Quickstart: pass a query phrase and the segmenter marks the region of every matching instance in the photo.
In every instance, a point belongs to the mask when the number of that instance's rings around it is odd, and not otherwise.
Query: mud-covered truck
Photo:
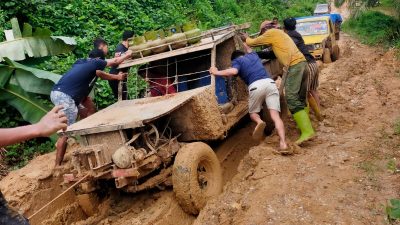
[[[245,84],[238,78],[218,78],[209,74],[208,69],[214,65],[221,69],[231,67],[230,55],[234,50],[242,48],[242,43],[238,35],[238,30],[249,27],[247,24],[242,26],[230,26],[201,33],[200,40],[197,44],[175,49],[169,44],[160,45],[155,47],[167,46],[165,52],[144,56],[142,51],[146,51],[152,48],[139,50],[137,58],[125,61],[119,68],[139,66],[139,74],[148,84],[144,98],[120,101],[68,127],[64,134],[78,140],[79,144],[68,150],[72,156],[71,162],[73,169],[70,174],[65,175],[69,181],[76,181],[85,178],[76,189],[78,194],[87,194],[93,192],[99,187],[98,182],[102,180],[114,180],[116,188],[132,193],[155,187],[173,186],[177,201],[187,213],[197,214],[209,199],[219,194],[222,189],[221,166],[213,150],[204,142],[224,139],[232,127],[247,114],[247,90]],[[152,97],[158,93],[152,91],[155,87],[162,90],[160,96]]]
[[[296,29],[302,36],[311,54],[317,59],[321,59],[325,63],[330,63],[339,59],[340,53],[340,49],[338,43],[336,39],[336,27],[333,23],[329,15],[324,15],[322,16],[313,16],[296,18],[297,22]]]

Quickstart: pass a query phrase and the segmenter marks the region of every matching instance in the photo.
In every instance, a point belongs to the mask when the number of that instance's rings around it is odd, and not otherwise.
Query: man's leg
[[[265,100],[266,93],[266,89],[264,87],[266,81],[262,80],[259,80],[249,86],[249,112],[251,120],[256,123],[256,126],[253,132],[253,139],[257,140],[257,141],[262,139],[266,125],[266,124],[260,117],[258,113],[261,111],[262,105]]]
[[[299,138],[296,142],[296,144],[301,144],[306,141],[311,139],[316,134],[313,128],[307,112],[305,111],[306,103],[300,99],[299,93],[301,84],[302,78],[306,64],[307,63],[303,62],[290,67],[289,70],[287,80],[285,86],[287,100],[289,108],[297,125],[301,132],[301,136]]]
[[[285,89],[288,106],[291,113],[293,114],[299,111],[305,109],[306,105],[305,99],[301,98],[299,93],[300,93],[303,76],[304,70],[305,70],[306,62],[302,62],[290,67],[289,67],[287,79],[285,85]]]
[[[62,136],[60,137],[59,137],[56,143],[56,160],[55,162],[56,166],[60,166],[62,163],[66,150],[67,146],[67,142],[68,138],[67,136]]]
[[[116,80],[108,80],[109,85],[113,93],[115,100],[119,99],[118,98],[118,83],[120,83]]]
[[[269,112],[272,120],[274,121],[275,127],[277,131],[280,138],[280,149],[283,150],[287,149],[288,148],[285,137],[285,130],[283,122],[280,117],[279,113],[280,112],[273,109],[270,109]]]
[[[319,95],[317,90],[319,85],[319,70],[317,62],[313,62],[308,65],[310,72],[310,77],[309,82],[310,80],[309,88],[308,101],[310,106],[313,110],[318,120],[322,120],[323,118],[322,117],[320,105],[320,100]]]
[[[281,112],[280,103],[280,98],[279,91],[276,86],[274,82],[270,82],[265,88],[267,91],[267,97],[265,98],[265,102],[269,110],[270,116],[275,125],[275,127],[278,133],[278,135],[280,139],[280,148],[282,154],[282,150],[286,150],[288,147],[286,142],[285,133],[285,128],[282,120],[280,116],[280,110]]]
[[[80,120],[81,119],[83,119],[89,116],[94,114],[96,111],[96,107],[93,101],[90,97],[86,97],[81,103],[82,109],[80,106],[78,112]]]
[[[78,109],[73,99],[69,96],[64,93],[56,91],[52,91],[50,96],[52,101],[54,105],[61,105],[65,108],[62,109],[66,116],[68,121],[67,120],[68,125],[69,125],[73,124],[76,120],[78,113]],[[67,141],[68,137],[66,136],[62,136],[57,140],[56,147],[56,163],[55,161],[56,166],[57,166],[61,165],[66,151],[67,145]]]
[[[317,90],[311,90],[310,93],[314,98],[316,102],[318,107],[320,108],[320,99],[319,94]]]
[[[252,121],[256,123],[256,126],[253,132],[253,135],[252,135],[255,140],[260,140],[262,138],[266,124],[260,117],[258,113],[250,113],[250,117]]]

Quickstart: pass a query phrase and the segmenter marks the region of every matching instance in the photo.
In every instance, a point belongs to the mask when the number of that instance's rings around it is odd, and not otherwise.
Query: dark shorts
[[[29,224],[28,220],[18,213],[9,207],[2,193],[0,191],[0,224],[3,225],[29,225]]]
[[[308,85],[307,90],[310,91],[316,91],[319,85],[319,70],[317,62],[309,62],[305,70],[305,73],[307,73],[308,81]]]

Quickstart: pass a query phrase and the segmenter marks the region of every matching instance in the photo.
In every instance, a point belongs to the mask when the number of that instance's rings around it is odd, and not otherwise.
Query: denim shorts
[[[74,100],[68,95],[62,92],[58,91],[52,91],[50,95],[51,100],[54,105],[61,105],[64,107],[63,110],[67,118],[68,122],[67,121],[68,126],[76,122],[77,117],[78,113],[78,109],[76,105]]]

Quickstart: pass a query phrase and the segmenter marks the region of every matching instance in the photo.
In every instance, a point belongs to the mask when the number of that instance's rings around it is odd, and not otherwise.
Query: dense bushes
[[[35,27],[41,27],[50,29],[54,35],[71,36],[75,37],[78,43],[77,47],[72,54],[50,57],[43,63],[36,66],[42,69],[61,74],[68,70],[77,58],[86,57],[88,52],[92,47],[92,39],[101,36],[109,42],[111,52],[119,41],[122,33],[125,29],[130,29],[139,35],[148,30],[163,28],[176,24],[180,24],[194,20],[199,22],[200,28],[205,29],[226,25],[232,23],[252,22],[253,26],[251,32],[258,30],[258,25],[262,20],[276,16],[282,19],[288,16],[294,16],[311,15],[316,3],[321,2],[320,0],[188,0],[115,0],[111,1],[101,0],[87,0],[83,1],[73,0],[9,0],[0,2],[0,31],[10,28],[9,20],[16,16],[22,25],[25,21]],[[49,143],[42,140],[34,140],[34,141],[10,147],[8,155],[12,165],[18,164],[18,158],[25,162],[35,153],[31,146],[42,145],[37,150],[43,152],[46,146],[52,147]],[[109,87],[106,81],[99,81],[96,88],[98,92],[95,99],[97,106],[101,108],[105,107],[114,101]],[[3,110],[0,115],[9,115],[7,122],[0,123],[1,127],[10,127],[24,124],[17,113],[8,108],[4,108],[4,104],[0,103]],[[143,81],[133,76],[128,81],[131,88],[128,90],[131,96],[138,96],[141,90],[135,87],[136,82],[143,86]],[[4,40],[3,32],[0,32],[0,41]],[[132,75],[136,72],[132,70]]]
[[[340,7],[344,4],[345,0],[334,0],[335,7]]]
[[[400,22],[393,17],[384,14],[380,12],[372,11],[365,11],[355,18],[349,19],[343,26],[344,30],[353,33],[358,37],[365,43],[374,45],[379,44],[379,45],[392,46],[400,43],[399,41],[400,37]]]

